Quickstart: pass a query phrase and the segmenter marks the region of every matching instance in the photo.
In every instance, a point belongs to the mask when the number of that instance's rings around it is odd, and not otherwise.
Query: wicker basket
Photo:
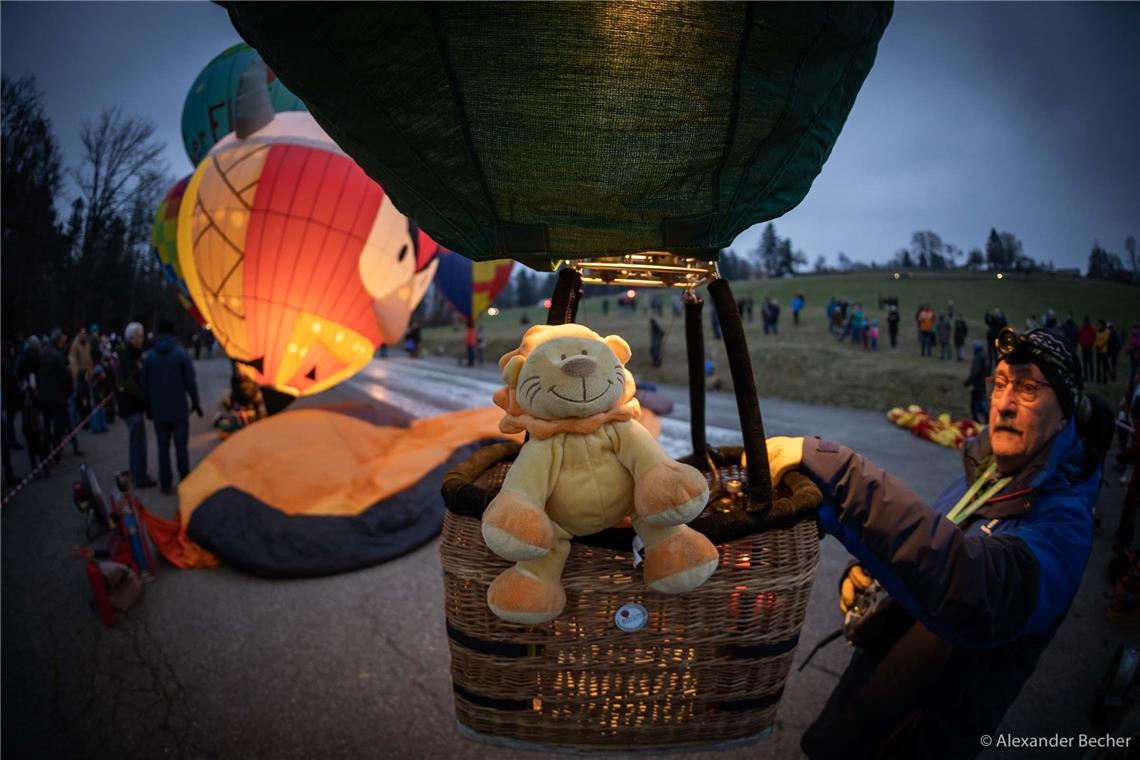
[[[553,750],[596,751],[720,748],[763,739],[770,733],[801,630],[819,557],[818,533],[814,520],[796,520],[773,509],[762,422],[740,317],[727,282],[719,280],[709,286],[720,318],[741,419],[744,447],[709,449],[704,436],[703,334],[699,300],[689,296],[686,313],[694,455],[683,460],[703,470],[710,483],[710,505],[691,525],[716,543],[722,559],[717,570],[701,588],[682,595],[666,595],[649,590],[634,563],[633,530],[616,528],[574,540],[562,577],[567,599],[563,613],[539,627],[507,623],[494,616],[487,604],[487,587],[510,563],[487,550],[481,535],[480,514],[498,491],[519,447],[513,443],[486,447],[448,476],[444,485],[446,512],[441,545],[447,626],[458,724],[464,735],[495,744]],[[549,324],[573,320],[580,281],[563,269],[554,295]],[[647,614],[643,627],[618,626],[618,616],[631,614],[630,604],[640,605]],[[741,491],[735,502],[723,499],[728,491]],[[740,465],[746,451],[749,467]]]

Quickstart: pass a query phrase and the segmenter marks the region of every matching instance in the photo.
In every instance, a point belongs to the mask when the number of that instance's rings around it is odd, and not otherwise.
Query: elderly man
[[[130,322],[123,333],[126,343],[119,351],[116,391],[116,399],[119,412],[128,425],[129,468],[132,482],[136,488],[149,488],[158,484],[147,473],[147,434],[144,414],[148,408],[142,373],[143,368],[145,335],[143,325],[138,322]]]
[[[1082,388],[1080,366],[1064,338],[1042,328],[1018,336],[1006,327],[998,337],[999,362],[994,373],[988,430],[968,441],[964,451],[965,474],[929,506],[905,485],[847,448],[820,439],[772,438],[767,445],[774,479],[793,467],[808,475],[825,494],[820,523],[859,560],[841,583],[841,608],[848,614],[846,627],[858,647],[820,716],[802,737],[802,748],[809,757],[971,757],[981,750],[980,735],[992,735],[1070,607],[1090,553],[1093,527],[1092,510],[1099,479],[1098,457],[1078,438],[1075,419]]]

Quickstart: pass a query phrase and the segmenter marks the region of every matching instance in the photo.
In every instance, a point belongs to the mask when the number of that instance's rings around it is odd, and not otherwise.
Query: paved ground
[[[71,504],[71,484],[83,460],[105,477],[126,463],[126,429],[118,422],[106,436],[82,435],[86,458],[66,457],[51,479],[33,483],[2,509],[1,610],[2,752],[5,757],[353,758],[369,756],[442,758],[525,757],[526,753],[491,748],[462,739],[454,728],[437,542],[389,564],[330,578],[286,581],[256,579],[228,569],[180,571],[164,565],[139,605],[115,628],[103,628],[92,611],[82,564],[71,555],[83,538],[83,520]],[[1075,607],[1002,727],[1016,736],[1089,733],[1085,709],[1114,650],[1123,642],[1140,638],[1105,622],[1104,576],[1110,529],[1099,534]],[[929,499],[959,470],[954,453],[909,437],[878,414],[767,400],[762,403],[767,434],[817,433],[851,445],[899,475]],[[361,376],[330,393],[334,400],[372,398],[423,415],[486,402],[497,381],[493,367],[471,370],[438,360],[391,359],[374,362]],[[818,711],[849,655],[837,642],[821,652],[804,672],[791,674],[772,739],[752,747],[688,757],[797,757],[799,735]],[[813,643],[838,625],[834,582],[847,557],[837,543],[827,538],[796,665]],[[730,397],[715,394],[709,403],[710,441],[731,440],[735,417]],[[661,389],[680,403],[662,431],[664,445],[679,453],[687,439],[685,393],[679,389]],[[215,359],[197,364],[207,408],[219,397],[227,379],[227,364]],[[206,420],[192,419],[192,458],[197,462],[216,442]],[[1106,526],[1114,525],[1123,489],[1115,485],[1103,491],[1099,506]],[[174,515],[175,497],[142,491],[144,502],[160,515]],[[1135,713],[1121,731],[1140,734]],[[17,471],[26,471],[26,458],[16,453]]]

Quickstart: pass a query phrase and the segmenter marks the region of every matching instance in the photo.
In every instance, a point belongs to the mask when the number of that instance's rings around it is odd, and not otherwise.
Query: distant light
[[[902,277],[901,276],[899,272],[895,272],[894,274],[893,272],[893,279],[898,280]]]
[[[551,308],[552,304],[552,299],[550,298],[546,298],[543,302],[543,307],[548,309]]]
[[[631,300],[635,299],[636,295],[636,291],[633,289],[629,289],[626,293],[627,298]]]
[[[1001,280],[1004,278],[1004,274],[1000,272],[999,271],[996,275],[996,279]]]
[[[487,309],[487,315],[492,317],[497,316],[500,312],[497,307],[492,306]]]

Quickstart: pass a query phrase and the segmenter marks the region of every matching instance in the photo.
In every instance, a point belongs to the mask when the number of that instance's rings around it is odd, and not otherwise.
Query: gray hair
[[[41,341],[37,336],[33,335],[26,339],[25,348],[31,350],[39,350],[41,346]]]
[[[138,322],[130,322],[124,330],[124,339],[129,341],[134,335],[143,334],[144,328],[142,324]]]

